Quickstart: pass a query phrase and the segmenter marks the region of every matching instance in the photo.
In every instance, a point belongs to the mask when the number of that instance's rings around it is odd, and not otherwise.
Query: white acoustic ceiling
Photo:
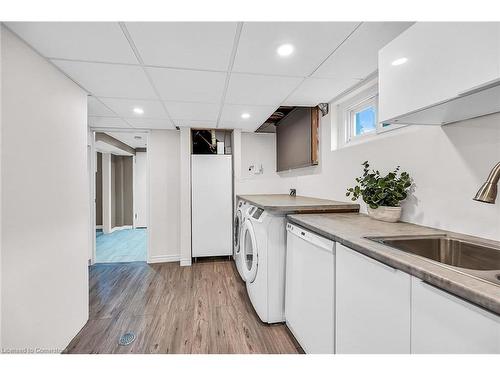
[[[143,114],[137,114],[134,112],[134,108],[140,108],[146,113],[148,118],[155,119],[168,119],[167,114],[161,102],[152,100],[127,99],[115,98],[101,98],[101,102],[119,116],[123,118],[142,118]]]
[[[138,63],[137,59],[133,52],[118,23],[108,22],[15,22],[7,24],[9,27],[47,58],[57,58],[61,59],[134,64]]]
[[[238,72],[244,72],[305,77],[312,73],[329,55],[339,45],[354,31],[359,24],[358,22],[257,22],[253,23],[245,23],[243,26],[234,64],[233,71]],[[288,43],[294,45],[296,51],[288,58],[281,58],[275,51],[280,45]]]
[[[250,74],[232,73],[230,79],[225,101],[229,104],[240,104],[273,106],[277,108],[290,93],[302,82],[303,78],[296,77],[271,76]]]
[[[226,72],[216,72],[192,70],[154,68],[146,68],[158,91],[160,99],[167,101],[181,101],[192,102],[215,103],[220,103],[223,95],[226,78]]]
[[[147,65],[205,70],[211,70],[226,71],[228,67],[237,27],[237,23],[232,22],[127,22],[126,27],[143,61]]]
[[[79,84],[93,94],[98,97],[134,98],[135,99],[157,99],[155,92],[143,71],[142,67],[138,66],[103,63],[95,63],[52,59],[52,62]]]
[[[348,22],[272,22],[268,23],[202,22],[106,22],[102,23],[84,22],[47,23],[13,22],[6,25],[41,54],[50,60],[72,79],[89,92],[88,124],[93,128],[114,129],[172,129],[177,126],[213,128],[240,128],[246,131],[254,131],[281,105],[299,105],[312,106],[322,102],[327,102],[377,70],[377,54],[379,49],[412,24],[407,22],[380,22],[370,23]],[[277,48],[286,42],[296,47],[291,55],[283,58],[276,53]],[[134,113],[134,108],[142,108],[143,114]],[[245,112],[248,118],[241,118]]]

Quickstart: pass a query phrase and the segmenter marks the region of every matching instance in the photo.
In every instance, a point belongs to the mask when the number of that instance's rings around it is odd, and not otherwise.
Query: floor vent
[[[134,333],[130,332],[127,332],[120,337],[118,341],[119,345],[124,346],[130,345],[134,341],[136,337]]]

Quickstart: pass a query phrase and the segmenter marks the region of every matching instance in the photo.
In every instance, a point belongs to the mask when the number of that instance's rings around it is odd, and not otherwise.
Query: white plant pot
[[[377,209],[373,209],[368,206],[367,211],[368,209],[368,215],[373,218],[379,220],[387,222],[398,222],[401,217],[402,208],[400,207],[379,206]]]

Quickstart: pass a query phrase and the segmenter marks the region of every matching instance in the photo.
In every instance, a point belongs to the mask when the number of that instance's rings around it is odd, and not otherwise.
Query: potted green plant
[[[367,205],[368,215],[375,219],[390,222],[397,222],[401,216],[401,211],[400,202],[406,199],[409,190],[412,184],[412,179],[407,172],[400,172],[400,166],[383,177],[378,170],[374,170],[370,171],[368,160],[361,164],[363,165],[363,176],[356,178],[357,185],[347,189],[346,196],[351,198],[355,202],[360,196]]]

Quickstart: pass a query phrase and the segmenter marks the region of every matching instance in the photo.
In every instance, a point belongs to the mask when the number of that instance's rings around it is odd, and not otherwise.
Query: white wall
[[[102,216],[102,223],[103,233],[107,234],[111,232],[113,227],[112,222],[112,176],[111,153],[102,153]]]
[[[152,130],[149,137],[148,150],[149,176],[150,180],[149,195],[149,252],[148,263],[158,262],[179,261],[180,257],[180,147],[180,136],[177,130]]]
[[[275,134],[257,133],[250,133],[235,131],[233,136],[233,140],[235,184],[235,194],[265,194],[288,193],[290,179],[281,178],[276,171],[276,141]],[[262,166],[262,174],[256,174],[248,168],[253,165],[256,171]]]
[[[330,114],[322,118],[320,146],[321,155],[319,166],[281,173],[279,178],[269,167],[264,169],[265,176],[253,176],[244,178],[246,165],[251,161],[263,160],[266,166],[274,163],[275,148],[272,136],[243,133],[241,145],[241,167],[243,177],[239,184],[239,191],[246,193],[287,193],[290,187],[295,187],[299,195],[341,200],[346,200],[345,192],[347,188],[354,185],[354,178],[362,174],[362,161],[369,160],[372,166],[382,171],[387,171],[399,165],[415,179],[415,191],[403,205],[403,221],[494,239],[500,240],[500,202],[495,205],[482,204],[471,199],[484,181],[493,165],[500,159],[500,113],[441,127],[411,126],[398,129],[378,136],[366,143],[331,151],[331,128],[337,129],[335,108],[332,104]],[[362,210],[366,211],[363,203]]]
[[[2,194],[1,171],[1,164],[2,142],[2,107],[3,102],[2,97],[2,73],[1,75],[2,69],[2,37],[3,29],[0,25],[0,198]],[[2,293],[2,277],[0,273],[0,349],[2,346],[2,300],[3,302]],[[2,237],[2,217],[1,213],[2,211],[2,204],[0,199],[0,272],[2,269],[2,248],[3,244]]]
[[[180,187],[180,255],[180,264],[183,266],[190,266],[192,257],[191,244],[191,128],[181,128],[180,131]]]
[[[134,173],[134,225],[137,227],[147,227],[147,152],[141,152],[136,152],[135,158]]]
[[[2,198],[2,343],[2,349],[36,349],[63,350],[88,319],[88,270],[87,263],[89,243],[89,188],[87,172],[87,94],[7,30],[2,29],[2,142],[1,146]]]

